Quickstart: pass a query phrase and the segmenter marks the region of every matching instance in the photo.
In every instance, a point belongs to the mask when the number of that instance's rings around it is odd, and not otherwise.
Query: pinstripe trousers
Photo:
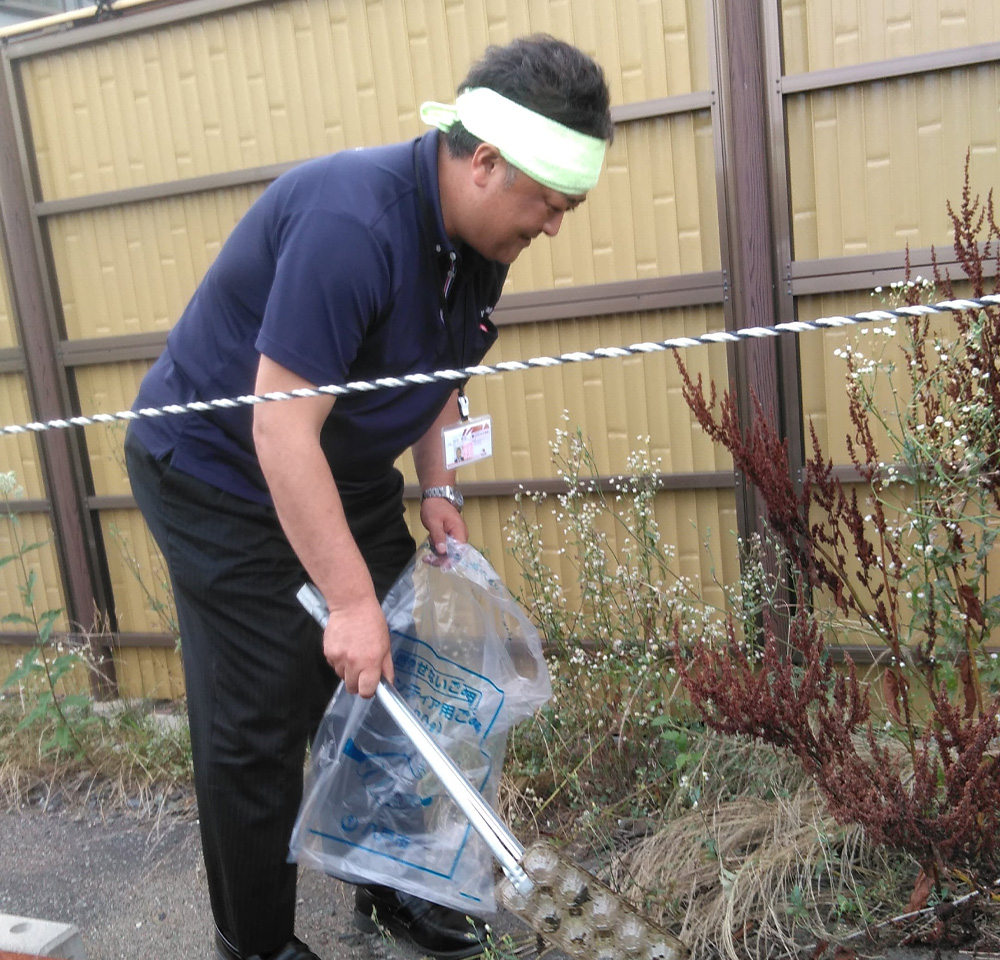
[[[130,433],[126,440],[126,460],[133,493],[169,568],[180,631],[202,845],[216,929],[242,957],[280,949],[293,937],[297,868],[288,862],[288,843],[301,800],[305,750],[339,681],[322,654],[322,632],[294,598],[307,575],[280,528],[274,508],[246,501],[172,468],[167,457],[156,461]],[[413,555],[414,545],[403,516],[401,474],[394,470],[373,482],[339,485],[349,524],[369,567],[380,600]]]

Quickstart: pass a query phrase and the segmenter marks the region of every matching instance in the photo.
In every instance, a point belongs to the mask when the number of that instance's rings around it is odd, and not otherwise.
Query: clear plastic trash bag
[[[315,738],[304,797],[291,840],[291,859],[352,883],[379,883],[479,916],[495,913],[492,855],[414,748],[377,701],[349,694],[341,685],[331,701]],[[485,559],[471,546],[449,539],[446,559],[437,557],[426,542],[394,585],[382,605],[390,629],[396,687],[455,763],[491,805],[495,805],[509,728],[549,700],[551,686],[539,634]]]

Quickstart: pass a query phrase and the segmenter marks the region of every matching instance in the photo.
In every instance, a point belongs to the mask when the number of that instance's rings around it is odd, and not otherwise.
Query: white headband
[[[488,88],[479,87],[463,91],[452,105],[429,101],[421,105],[420,116],[425,123],[446,132],[458,120],[474,136],[497,147],[504,159],[544,186],[570,196],[584,195],[596,185],[603,162],[607,145],[605,140],[581,133],[525,107]]]

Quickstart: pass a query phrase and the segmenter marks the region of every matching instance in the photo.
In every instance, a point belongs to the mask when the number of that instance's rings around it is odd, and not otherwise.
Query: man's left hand
[[[468,529],[462,516],[453,504],[443,497],[429,497],[422,502],[420,510],[420,520],[428,532],[431,545],[438,555],[446,555],[446,541],[449,536],[462,543],[468,543]]]

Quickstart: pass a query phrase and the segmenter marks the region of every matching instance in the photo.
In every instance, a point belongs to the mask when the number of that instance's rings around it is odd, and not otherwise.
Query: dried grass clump
[[[732,959],[797,956],[807,944],[826,940],[844,903],[857,904],[860,888],[869,887],[888,872],[878,850],[866,842],[860,827],[840,827],[824,810],[825,802],[813,784],[803,784],[793,795],[766,800],[749,796],[718,802],[710,809],[695,809],[670,822],[619,857],[612,872],[624,894],[644,906],[650,915],[678,933],[697,955],[717,954]]]
[[[31,806],[47,809],[86,805],[97,810],[130,809],[146,817],[166,813],[186,813],[194,810],[191,776],[190,736],[184,718],[156,719],[147,703],[132,703],[106,716],[95,714],[89,709],[72,718],[85,752],[71,753],[50,749],[52,721],[24,725],[18,703],[0,700],[0,809],[9,811]]]

